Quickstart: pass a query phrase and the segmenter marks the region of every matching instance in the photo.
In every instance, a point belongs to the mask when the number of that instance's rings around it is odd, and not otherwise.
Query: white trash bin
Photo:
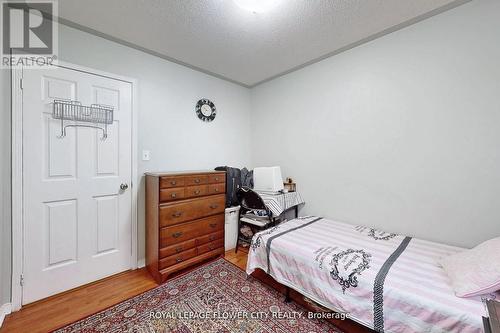
[[[233,249],[236,247],[237,237],[237,233],[239,214],[240,206],[236,206],[234,207],[230,207],[225,209],[225,251]]]

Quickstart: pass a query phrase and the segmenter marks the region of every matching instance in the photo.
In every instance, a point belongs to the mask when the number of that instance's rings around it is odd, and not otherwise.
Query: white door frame
[[[23,69],[12,69],[11,83],[12,99],[11,118],[12,152],[12,278],[11,282],[12,294],[12,310],[16,311],[22,308],[22,294],[23,254],[24,231],[23,212],[23,100],[23,93],[22,86]],[[137,129],[138,94],[137,80],[136,79],[110,73],[65,62],[59,61],[58,67],[65,68],[82,72],[131,83],[132,87],[132,162],[131,188],[132,203],[131,257],[130,264],[130,269],[136,269],[138,266],[138,249],[137,204],[139,180],[137,176],[137,166],[138,162],[137,155],[138,140]]]

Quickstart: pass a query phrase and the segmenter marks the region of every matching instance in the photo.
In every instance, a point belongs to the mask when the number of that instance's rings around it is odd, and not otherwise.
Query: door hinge
[[[20,276],[20,286],[24,286],[24,276],[22,273]]]
[[[20,89],[24,89],[23,78],[20,78]]]

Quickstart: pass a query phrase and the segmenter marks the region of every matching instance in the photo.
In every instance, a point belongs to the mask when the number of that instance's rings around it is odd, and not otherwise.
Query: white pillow
[[[449,277],[456,296],[461,297],[469,297],[491,293],[500,290],[500,237],[498,237],[484,242],[472,249],[457,253],[440,259],[440,263]]]

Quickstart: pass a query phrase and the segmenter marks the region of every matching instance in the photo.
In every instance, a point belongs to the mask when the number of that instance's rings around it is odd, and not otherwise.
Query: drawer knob
[[[176,261],[178,263],[182,262],[184,260],[181,258],[177,258]]]
[[[208,225],[212,228],[215,228],[217,225],[217,223],[211,223]]]
[[[200,183],[200,178],[199,180],[198,178],[194,180],[196,184],[197,183]]]
[[[211,250],[215,249],[215,246],[211,244],[209,246],[210,251]]]
[[[211,204],[213,205],[210,205],[211,210],[212,209],[215,209],[219,206],[215,204]]]
[[[197,195],[201,193],[201,191],[200,190],[196,190],[194,193]]]
[[[176,185],[177,183],[175,180],[170,182],[172,186],[173,185]]]
[[[217,177],[216,176],[215,181],[218,181],[220,179]]]
[[[209,238],[210,242],[211,241],[215,240],[215,236],[213,235],[212,234]]]
[[[177,212],[171,215],[174,217],[176,217],[176,218],[181,216],[182,214],[182,212]]]
[[[216,187],[214,191],[217,192],[220,190],[217,188]]]
[[[176,198],[177,196],[177,194],[176,193],[172,193],[171,196],[172,198]]]
[[[173,233],[172,236],[174,238],[178,238],[184,234],[181,232],[175,232],[177,233]]]
[[[182,247],[178,247],[174,250],[178,253],[180,252],[184,249]]]

